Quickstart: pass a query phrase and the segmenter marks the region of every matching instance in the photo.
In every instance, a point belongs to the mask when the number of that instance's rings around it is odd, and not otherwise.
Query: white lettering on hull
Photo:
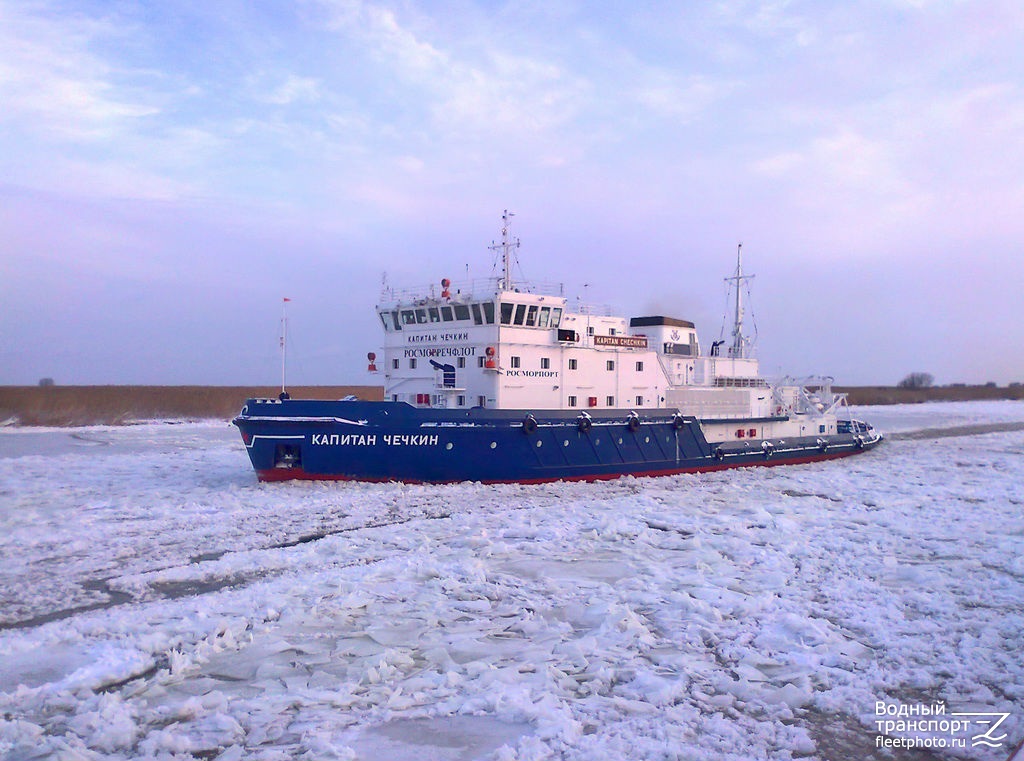
[[[359,447],[376,446],[378,442],[378,436],[374,434],[311,434],[311,444],[315,446],[355,446]],[[385,446],[437,446],[439,442],[439,436],[435,434],[386,434],[380,437]]]

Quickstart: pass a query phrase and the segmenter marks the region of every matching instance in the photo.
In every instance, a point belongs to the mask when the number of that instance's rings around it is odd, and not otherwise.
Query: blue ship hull
[[[249,399],[235,420],[258,478],[263,481],[298,479],[445,483],[462,481],[535,483],[568,480],[596,481],[627,476],[658,476],[739,467],[796,464],[849,456],[875,447],[883,438],[867,425],[854,421],[841,426],[837,435],[708,444],[696,418],[662,410],[640,415],[612,410],[583,416],[577,411],[542,411],[475,409],[457,410],[416,408],[403,402],[334,401]]]

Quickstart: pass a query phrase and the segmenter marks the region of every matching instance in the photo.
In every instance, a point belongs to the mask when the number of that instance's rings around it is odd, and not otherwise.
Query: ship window
[[[546,357],[542,357],[540,361],[540,365],[541,369],[550,369],[550,358]]]
[[[440,313],[438,307],[432,307],[428,309],[429,321],[432,323],[441,321]]]
[[[538,327],[544,328],[548,327],[550,320],[550,307],[544,306],[540,308],[540,313],[538,321]]]
[[[462,407],[466,406],[466,395],[457,395],[457,406]]]
[[[578,360],[574,358],[568,359],[568,369],[573,370],[578,369]]]
[[[396,392],[391,395],[391,399],[394,403],[399,401],[399,396]]]
[[[466,358],[463,356],[461,356],[457,358],[457,367],[460,368],[465,368],[466,364]]]
[[[610,328],[609,329],[609,336],[613,336],[617,335],[617,329],[613,327],[612,327]]]
[[[483,395],[479,395],[477,398],[477,406],[481,408],[486,407],[486,397]]]
[[[389,331],[389,324],[387,318],[387,312],[380,312],[379,315],[381,319],[385,331]]]
[[[511,324],[514,305],[510,303],[501,303],[500,308],[501,320],[501,324],[507,325]]]
[[[416,320],[417,324],[426,324],[427,320],[426,310],[421,308],[415,310]]]
[[[639,406],[643,406],[644,402],[644,397],[642,396],[636,396],[635,401],[636,405]]]
[[[615,397],[610,395],[606,397],[606,406],[610,407],[614,407],[615,405]]]
[[[480,356],[479,358],[478,356],[478,367],[483,368],[485,367],[485,363],[486,359],[484,356]]]
[[[483,318],[481,310],[479,303],[474,303],[471,305],[474,323],[478,325],[483,324]]]
[[[454,306],[455,320],[470,320],[470,312],[469,307],[463,304],[458,304]]]
[[[607,360],[606,363],[606,370],[610,371],[614,371],[615,367],[615,361],[613,360]]]
[[[417,362],[416,358],[410,358],[409,361],[409,368],[411,369],[415,369],[417,364]]]
[[[644,363],[641,361],[637,361],[636,364],[636,371],[639,372],[643,372],[644,368]]]
[[[553,328],[558,328],[562,314],[562,308],[558,307],[552,308],[550,326]]]
[[[396,310],[391,312],[391,316],[395,331],[401,330],[401,322],[400,315],[399,311]]]
[[[588,326],[587,329],[587,333],[590,337],[595,335],[595,330],[594,326]]]
[[[396,358],[392,360],[392,369],[399,369],[400,365],[400,360]]]
[[[485,323],[490,324],[494,324],[495,318],[494,302],[484,302],[482,305]]]
[[[441,313],[443,321],[448,322],[453,321],[454,317],[453,311],[451,306],[441,306]]]
[[[525,317],[526,309],[525,303],[516,305],[515,315],[513,321],[513,325],[523,325]]]
[[[510,359],[511,364],[511,368],[515,369],[516,368],[520,368],[521,360],[519,356],[512,356]]]
[[[414,310],[402,310],[402,320],[403,324],[408,325],[413,325],[416,323],[416,319]]]
[[[538,307],[535,305],[530,305],[527,310],[526,323],[524,323],[528,326],[535,326],[537,323],[537,319]]]
[[[577,397],[574,395],[569,395],[567,401],[567,406],[572,407],[577,407]]]

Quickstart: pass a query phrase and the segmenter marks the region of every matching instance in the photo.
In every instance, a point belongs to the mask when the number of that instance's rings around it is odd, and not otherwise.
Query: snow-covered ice
[[[323,483],[257,484],[235,430],[223,423],[0,430],[0,758],[73,758],[322,759],[569,759],[944,758],[1005,759],[1024,730],[1024,429],[972,434],[970,426],[1024,422],[1024,403],[988,402],[860,408],[857,415],[899,435],[868,454],[828,463],[592,484],[415,486]],[[879,733],[879,720],[922,719],[917,710],[942,704],[947,712],[1006,713],[998,748],[971,744],[981,725],[956,733],[922,725]],[[888,739],[932,745],[928,750],[879,747]],[[914,436],[913,431],[952,428],[965,435]]]

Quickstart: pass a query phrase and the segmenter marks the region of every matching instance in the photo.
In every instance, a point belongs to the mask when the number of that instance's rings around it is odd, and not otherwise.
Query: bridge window
[[[416,324],[416,318],[414,310],[408,309],[410,310],[402,310],[401,317],[402,315],[402,323],[405,325],[412,325]]]
[[[468,306],[463,304],[458,304],[454,306],[455,316],[456,320],[470,320],[470,311]]]
[[[536,326],[537,322],[538,307],[535,305],[528,306],[526,320],[525,324],[528,326]]]
[[[440,322],[441,320],[439,309],[436,307],[431,307],[428,309],[429,321],[432,323]]]
[[[488,324],[494,324],[495,320],[495,308],[493,302],[484,302],[482,305],[484,316],[484,321]]]
[[[516,304],[515,314],[513,320],[513,325],[523,325],[524,323],[526,311],[526,304]]]
[[[474,323],[477,325],[483,324],[483,318],[481,310],[479,303],[473,303],[471,306]]]
[[[512,303],[503,302],[500,306],[501,324],[507,325],[511,324],[514,307]]]
[[[562,308],[558,307],[553,307],[551,314],[551,321],[550,326],[553,328],[558,328],[562,314]]]
[[[550,307],[544,306],[540,308],[540,312],[538,322],[538,327],[543,328],[549,327],[550,319]]]
[[[449,322],[454,320],[454,316],[453,311],[451,306],[441,306],[441,314],[444,322]]]
[[[421,308],[415,310],[416,318],[416,322],[419,324],[427,324],[427,319],[426,310]]]

